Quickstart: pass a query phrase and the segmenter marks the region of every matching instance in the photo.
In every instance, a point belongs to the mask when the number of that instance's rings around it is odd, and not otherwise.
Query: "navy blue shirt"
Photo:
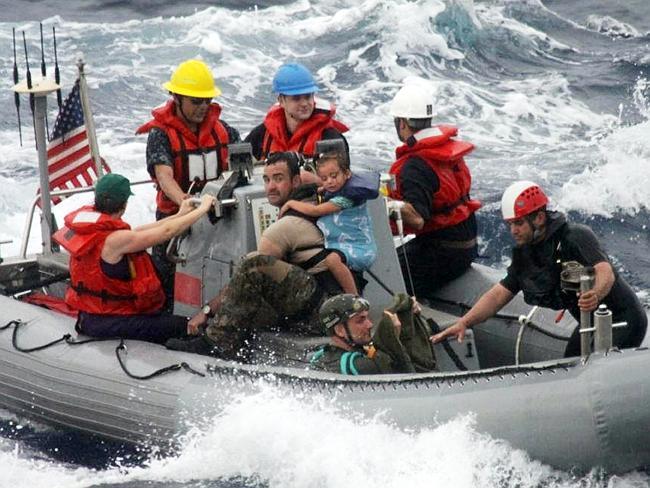
[[[164,130],[154,127],[149,131],[146,149],[146,158],[147,170],[152,177],[155,177],[155,165],[161,164],[173,167],[173,157],[170,140]],[[224,121],[220,120],[227,132],[229,137],[230,143],[236,143],[241,141],[239,132],[234,128],[230,126]]]

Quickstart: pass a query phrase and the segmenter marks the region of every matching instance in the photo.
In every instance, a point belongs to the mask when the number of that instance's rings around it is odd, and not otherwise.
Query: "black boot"
[[[220,357],[216,345],[211,342],[204,334],[198,337],[184,340],[183,339],[173,338],[167,340],[165,346],[167,349],[192,353],[196,354],[216,357]]]

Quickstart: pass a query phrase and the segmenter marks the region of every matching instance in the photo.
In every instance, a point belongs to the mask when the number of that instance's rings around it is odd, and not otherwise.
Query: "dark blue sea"
[[[152,109],[166,100],[161,85],[180,61],[197,56],[209,64],[221,89],[222,118],[245,134],[260,121],[272,102],[271,77],[281,63],[295,59],[312,68],[322,89],[321,96],[336,103],[340,118],[351,127],[348,138],[354,164],[386,170],[398,142],[388,110],[389,101],[404,80],[422,83],[433,93],[437,121],[458,125],[461,136],[478,147],[468,161],[473,174],[473,194],[485,203],[479,214],[482,262],[502,270],[507,263],[510,240],[499,215],[499,197],[508,184],[521,178],[536,181],[548,191],[554,207],[593,227],[622,275],[633,285],[644,302],[650,301],[650,242],[648,224],[650,201],[650,6],[649,0],[338,0],[175,2],[167,0],[105,1],[0,1],[0,213],[0,236],[2,256],[18,253],[26,214],[38,185],[33,130],[26,98],[21,103],[23,146],[20,140],[12,91],[12,26],[19,36],[18,57],[21,79],[26,71],[21,32],[26,36],[32,72],[40,70],[39,22],[44,22],[46,66],[53,72],[52,27],[56,27],[62,82],[69,90],[76,77],[76,60],[84,57],[101,153],[114,170],[135,179],[147,179],[144,161],[145,139],[133,134]],[[214,422],[215,430],[190,440],[176,456],[161,457],[25,421],[0,411],[0,488],[162,487],[166,488],[315,487],[381,486],[386,487],[648,487],[650,478],[645,472],[614,476],[596,472],[580,476],[554,470],[499,441],[475,432],[471,417],[416,432],[403,432],[377,419],[362,425],[329,408],[307,409],[303,401],[266,392],[247,399]],[[137,194],[125,217],[132,223],[149,221],[153,214],[153,190],[150,186]],[[40,241],[35,224],[29,248],[36,250]],[[60,215],[78,203],[66,201],[55,209]],[[56,113],[55,98],[49,98],[50,124]]]

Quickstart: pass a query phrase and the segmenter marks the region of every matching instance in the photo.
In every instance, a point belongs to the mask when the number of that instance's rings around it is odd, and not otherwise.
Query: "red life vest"
[[[68,306],[81,311],[98,314],[130,315],[156,313],[162,308],[165,298],[160,281],[149,254],[145,251],[124,255],[128,261],[131,280],[122,280],[109,277],[103,272],[100,264],[101,254],[106,239],[114,230],[131,229],[129,225],[121,220],[116,220],[105,214],[95,211],[92,206],[85,206],[65,216],[65,226],[54,234],[54,239],[70,252],[70,272],[71,284],[65,295],[65,301]]]
[[[206,117],[200,125],[198,136],[189,129],[175,113],[175,105],[173,100],[169,100],[166,104],[157,108],[152,111],[153,119],[137,129],[136,134],[148,133],[154,127],[163,130],[166,134],[170,142],[173,159],[173,169],[174,179],[183,191],[188,192],[191,182],[196,182],[194,189],[200,190],[206,181],[216,179],[221,173],[228,168],[228,152],[227,145],[231,142],[227,131],[219,119],[221,108],[218,104],[212,103],[209,108]],[[178,206],[165,195],[159,187],[157,197],[157,206],[160,211],[166,214],[176,213]]]
[[[421,130],[409,138],[407,142],[396,149],[397,159],[390,168],[389,173],[395,175],[395,189],[388,194],[392,199],[403,200],[401,173],[403,167],[407,160],[414,157],[424,160],[429,167],[435,172],[439,180],[440,186],[433,199],[433,206],[431,218],[424,225],[422,229],[418,230],[405,226],[404,231],[418,235],[446,228],[451,227],[465,220],[482,206],[478,200],[470,199],[469,194],[471,186],[471,175],[463,157],[474,149],[473,143],[451,139],[458,133],[455,127],[442,125]],[[395,223],[391,221],[392,234],[397,234]]]
[[[279,104],[275,104],[268,112],[264,121],[265,131],[262,147],[262,158],[266,158],[270,153],[284,151],[296,151],[307,157],[314,157],[316,142],[322,139],[322,135],[325,130],[331,128],[335,129],[341,133],[347,132],[349,128],[344,124],[334,119],[336,111],[334,106],[325,104],[322,100],[316,99],[316,106],[310,118],[302,122],[291,136],[288,134],[284,110]]]

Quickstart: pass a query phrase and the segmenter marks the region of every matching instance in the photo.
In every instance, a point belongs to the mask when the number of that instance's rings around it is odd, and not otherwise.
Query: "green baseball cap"
[[[133,195],[130,188],[130,181],[124,176],[114,173],[109,173],[100,178],[97,182],[95,188],[95,198],[108,198],[117,202],[126,202],[131,195]]]

